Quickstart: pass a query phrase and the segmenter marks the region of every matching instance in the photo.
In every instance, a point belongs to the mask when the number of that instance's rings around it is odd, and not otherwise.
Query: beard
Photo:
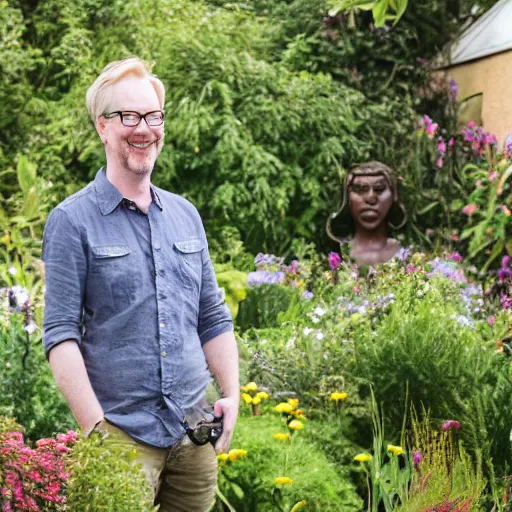
[[[120,162],[123,168],[137,175],[142,176],[149,174],[151,174],[157,158],[160,153],[163,146],[163,137],[150,146],[150,151],[144,154],[137,154],[131,153],[128,145],[120,155]]]

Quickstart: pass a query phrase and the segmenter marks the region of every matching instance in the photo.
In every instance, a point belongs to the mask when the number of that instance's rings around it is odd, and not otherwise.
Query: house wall
[[[448,69],[447,73],[449,78],[453,78],[459,86],[458,101],[475,94],[483,93],[482,120],[486,130],[497,135],[500,146],[508,133],[512,131],[512,50],[504,52],[470,62],[461,64]]]

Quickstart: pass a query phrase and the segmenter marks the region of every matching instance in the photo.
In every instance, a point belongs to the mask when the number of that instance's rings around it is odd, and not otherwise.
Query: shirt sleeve
[[[67,340],[73,340],[81,344],[81,323],[83,300],[87,270],[87,256],[79,232],[70,221],[66,212],[57,208],[50,213],[45,227],[43,239],[43,259],[45,266],[45,304],[43,341],[46,355],[58,344]]]
[[[202,280],[200,296],[200,302],[198,332],[202,345],[219,335],[224,333],[233,331],[233,323],[232,316],[229,309],[225,303],[222,293],[218,286],[214,269],[209,253],[206,238],[203,231],[205,242],[205,247],[203,250],[203,257]]]

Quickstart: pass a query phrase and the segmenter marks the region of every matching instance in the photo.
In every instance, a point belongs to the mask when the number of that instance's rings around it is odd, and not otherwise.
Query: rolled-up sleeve
[[[87,259],[80,235],[75,227],[70,221],[65,211],[58,208],[50,213],[45,228],[43,240],[43,259],[45,266],[45,305],[43,341],[46,355],[58,344],[67,340],[73,340],[81,344],[81,321],[84,291],[87,272]]]
[[[206,245],[205,249],[203,249],[203,257],[202,280],[200,296],[200,303],[198,332],[202,345],[223,333],[233,331],[233,323],[232,316],[229,309],[224,300],[223,295],[218,286],[213,265]]]

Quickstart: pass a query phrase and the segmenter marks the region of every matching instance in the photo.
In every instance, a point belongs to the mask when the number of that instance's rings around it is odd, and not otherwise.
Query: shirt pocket
[[[179,264],[180,273],[183,279],[183,285],[199,293],[201,285],[202,275],[202,252],[204,245],[200,239],[189,239],[189,240],[174,242],[174,248],[177,253]]]
[[[91,247],[91,251],[92,255],[89,276],[89,282],[94,289],[102,291],[95,296],[103,298],[107,304],[105,306],[110,302],[118,306],[131,304],[136,299],[140,283],[140,274],[137,263],[134,259],[135,256],[127,245],[105,245],[101,246]]]

